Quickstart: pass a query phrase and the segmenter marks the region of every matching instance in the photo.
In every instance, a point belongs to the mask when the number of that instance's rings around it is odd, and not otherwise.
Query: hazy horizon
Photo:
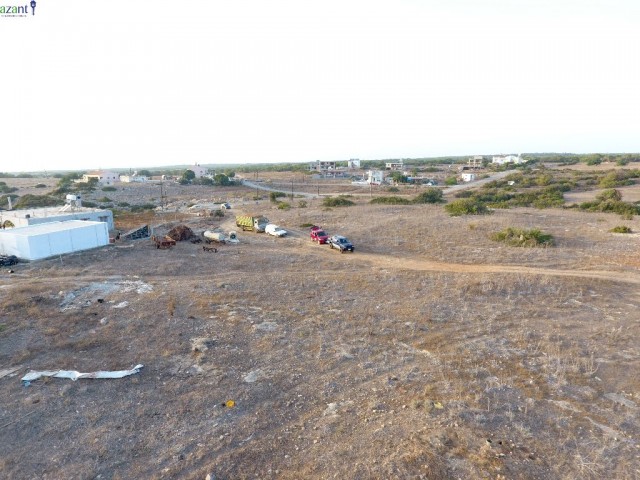
[[[530,152],[640,152],[640,88],[640,29],[640,3],[629,1],[536,0],[366,1],[312,3],[283,1],[195,2],[183,7],[161,0],[152,4],[114,0],[110,3],[70,1],[58,4],[39,2],[34,14],[14,18],[0,16],[0,39],[6,47],[3,57],[5,95],[1,116],[0,172],[161,168],[165,165],[299,163],[321,160],[420,158]]]

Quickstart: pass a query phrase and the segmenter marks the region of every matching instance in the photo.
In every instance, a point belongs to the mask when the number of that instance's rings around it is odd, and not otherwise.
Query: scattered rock
[[[258,330],[262,331],[269,332],[275,331],[278,327],[278,324],[275,322],[268,322],[266,321],[259,324],[257,324],[253,326],[254,330]]]
[[[327,404],[327,408],[323,411],[323,416],[333,415],[337,415],[337,405],[336,401],[331,403]]]
[[[192,352],[197,353],[202,353],[213,347],[216,339],[211,338],[201,337],[197,337],[190,340],[191,344],[191,348]]]
[[[260,376],[261,376],[262,372],[258,369],[248,373],[243,379],[245,383],[253,383],[257,381]]]

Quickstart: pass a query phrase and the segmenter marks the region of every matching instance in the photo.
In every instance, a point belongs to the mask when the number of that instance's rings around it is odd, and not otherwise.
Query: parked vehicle
[[[274,236],[281,237],[285,236],[288,232],[275,224],[268,224],[265,228],[266,233]]]
[[[324,244],[328,242],[327,241],[329,237],[320,226],[312,226],[310,232],[310,237],[312,241],[317,242],[320,244]]]
[[[231,204],[227,202],[225,202],[220,205],[220,207],[221,209],[226,210],[231,209]]]
[[[331,249],[339,249],[341,253],[345,253],[347,251],[354,252],[354,246],[346,237],[338,235],[334,235],[329,238],[328,243]]]
[[[18,263],[19,262],[18,258],[14,255],[0,255],[0,266],[12,266]]]
[[[214,242],[223,244],[226,243],[227,239],[226,235],[222,232],[218,232],[209,230],[205,230],[202,235],[207,243],[211,243]]]
[[[240,215],[236,217],[236,225],[244,231],[264,232],[265,228],[269,221],[266,217],[259,215]]]
[[[170,237],[166,236],[162,237],[152,236],[151,238],[155,245],[157,249],[163,249],[167,248],[168,249],[176,245],[176,241]]]

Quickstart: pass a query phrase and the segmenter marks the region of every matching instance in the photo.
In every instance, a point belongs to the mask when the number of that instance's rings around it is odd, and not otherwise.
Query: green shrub
[[[457,178],[454,176],[450,176],[445,179],[444,184],[450,186],[457,185]]]
[[[373,198],[370,202],[372,204],[377,204],[398,205],[407,205],[412,203],[411,201],[405,198],[396,196],[389,196],[385,197],[377,197]]]
[[[213,215],[215,217],[220,218],[225,216],[224,211],[220,209],[218,210],[214,210]]]
[[[315,225],[316,224],[310,223],[304,223],[300,225],[300,228],[309,228]]]
[[[47,186],[47,185],[40,183],[38,184],[36,184],[34,188],[46,188]]]
[[[278,202],[278,198],[285,197],[286,197],[286,194],[284,192],[272,191],[271,193],[270,191],[269,197],[271,202],[276,203]]]
[[[352,206],[356,204],[345,196],[341,195],[337,197],[327,197],[323,199],[323,206],[328,207],[335,207]]]
[[[19,196],[14,194],[7,194],[9,195],[4,195],[0,196],[0,206],[8,206],[8,198],[12,198],[11,199],[13,205],[15,203],[15,199],[19,198]]]
[[[451,216],[472,215],[479,215],[488,214],[489,212],[488,208],[482,203],[473,199],[460,199],[445,205],[445,209]]]
[[[14,209],[25,209],[32,208],[53,206],[60,205],[63,203],[62,201],[53,197],[46,195],[36,195],[28,194],[18,198],[14,205]]]
[[[146,210],[154,210],[156,207],[156,205],[148,203],[144,204],[131,206],[131,210],[133,212],[140,212]]]
[[[426,204],[443,203],[443,193],[439,188],[428,187],[425,191],[421,192],[418,196],[414,198],[413,203],[420,204]]]
[[[527,230],[509,227],[499,232],[493,233],[490,237],[492,240],[504,243],[510,246],[525,247],[547,247],[553,245],[553,235],[543,233],[538,229]]]
[[[131,205],[127,202],[119,202],[118,205],[120,207],[125,208],[130,206]]]
[[[306,208],[308,204],[307,205],[307,201],[303,200],[300,200],[298,203],[298,207],[301,208]]]
[[[399,188],[395,187],[390,187],[386,189],[388,193],[389,192],[392,193],[396,193],[400,191]]]
[[[279,202],[277,206],[278,209],[283,210],[287,210],[291,208],[291,206],[289,203],[285,202]]]
[[[471,190],[463,190],[461,191],[454,194],[456,195],[453,195],[457,198],[470,198],[474,196],[474,192]]]
[[[109,198],[105,196],[97,200],[97,202],[106,203],[112,202],[113,201]]]
[[[620,191],[615,189],[608,189],[603,191],[596,195],[596,199],[600,202],[607,201],[622,201],[622,195]]]
[[[617,170],[608,173],[600,179],[599,184],[600,188],[612,188],[621,186],[632,185],[634,182],[630,179],[634,177],[633,171],[629,171]]]
[[[117,188],[112,186],[106,186],[102,188],[103,193],[104,192],[112,192],[117,190]]]
[[[615,233],[622,233],[626,234],[628,233],[632,233],[632,229],[630,227],[626,226],[617,226],[610,230],[609,229],[610,232]]]

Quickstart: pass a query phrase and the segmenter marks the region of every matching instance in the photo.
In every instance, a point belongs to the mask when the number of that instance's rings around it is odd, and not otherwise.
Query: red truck
[[[317,242],[320,244],[326,244],[329,237],[320,226],[312,226],[310,232],[310,237],[312,241]]]

